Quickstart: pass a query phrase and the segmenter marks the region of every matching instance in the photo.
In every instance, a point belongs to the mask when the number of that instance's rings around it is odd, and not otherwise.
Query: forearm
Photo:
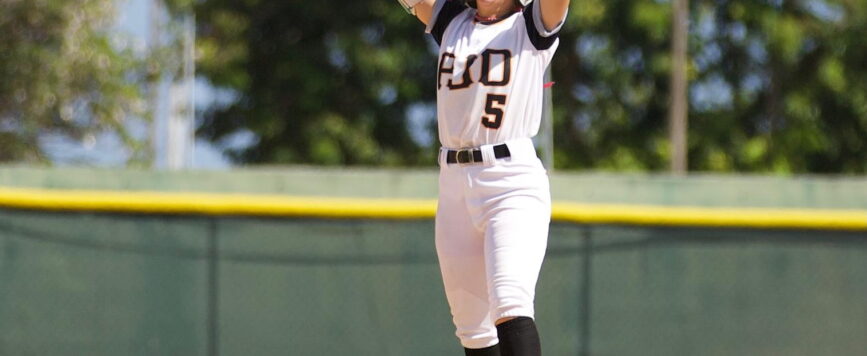
[[[547,30],[552,30],[556,28],[564,18],[569,8],[570,0],[536,0],[540,2],[542,22]]]
[[[423,0],[414,7],[416,17],[427,26],[429,22],[433,15],[433,11],[436,0]]]
[[[397,0],[406,11],[415,16],[426,25],[427,25],[432,17],[433,10],[436,0]]]

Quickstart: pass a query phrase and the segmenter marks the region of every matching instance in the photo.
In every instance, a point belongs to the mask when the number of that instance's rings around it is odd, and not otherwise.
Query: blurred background
[[[375,0],[344,2],[315,1],[127,0],[2,0],[0,67],[0,162],[69,166],[223,169],[243,165],[432,166],[437,146],[433,82],[437,49],[418,21],[395,10],[393,1]],[[863,35],[867,29],[867,4],[862,0],[773,0],[683,1],[682,12],[670,1],[626,0],[574,0],[551,71],[553,90],[552,131],[543,131],[542,139],[553,142],[553,165],[555,169],[664,172],[676,166],[696,172],[749,172],[791,175],[807,173],[862,174],[867,168],[867,65]],[[673,134],[671,121],[689,129]]]
[[[418,20],[406,14],[394,0],[0,0],[0,355],[367,355],[436,356],[461,354],[443,293],[433,242],[433,218],[437,193],[435,83],[437,47]],[[537,288],[537,317],[547,355],[788,355],[863,355],[867,347],[867,135],[867,0],[574,0],[548,75],[556,84],[546,92],[546,111],[536,145],[550,173],[554,211],[547,256]]]

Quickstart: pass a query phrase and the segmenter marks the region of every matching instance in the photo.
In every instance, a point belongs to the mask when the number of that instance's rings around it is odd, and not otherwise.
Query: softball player
[[[534,319],[535,287],[545,252],[551,211],[548,176],[536,154],[531,138],[538,132],[542,113],[544,73],[558,45],[558,33],[567,13],[570,0],[398,0],[404,7],[427,25],[426,29],[440,46],[437,72],[438,128],[442,147],[440,154],[439,204],[436,219],[436,247],[446,293],[458,337],[467,355],[541,356],[540,342]]]

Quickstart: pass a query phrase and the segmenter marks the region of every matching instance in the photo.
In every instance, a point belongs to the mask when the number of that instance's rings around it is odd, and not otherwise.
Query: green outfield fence
[[[432,171],[261,169],[232,172],[162,172],[0,167],[0,355],[460,355],[441,285],[433,244],[436,174]],[[555,206],[548,250],[537,291],[537,318],[546,355],[863,355],[867,344],[867,178],[702,176],[686,177],[559,174],[551,177]]]

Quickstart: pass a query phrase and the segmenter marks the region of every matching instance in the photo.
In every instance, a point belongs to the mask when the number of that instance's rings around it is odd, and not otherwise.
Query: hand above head
[[[433,10],[436,0],[397,0],[403,6],[406,11],[415,16],[426,25],[428,24],[432,15]]]

